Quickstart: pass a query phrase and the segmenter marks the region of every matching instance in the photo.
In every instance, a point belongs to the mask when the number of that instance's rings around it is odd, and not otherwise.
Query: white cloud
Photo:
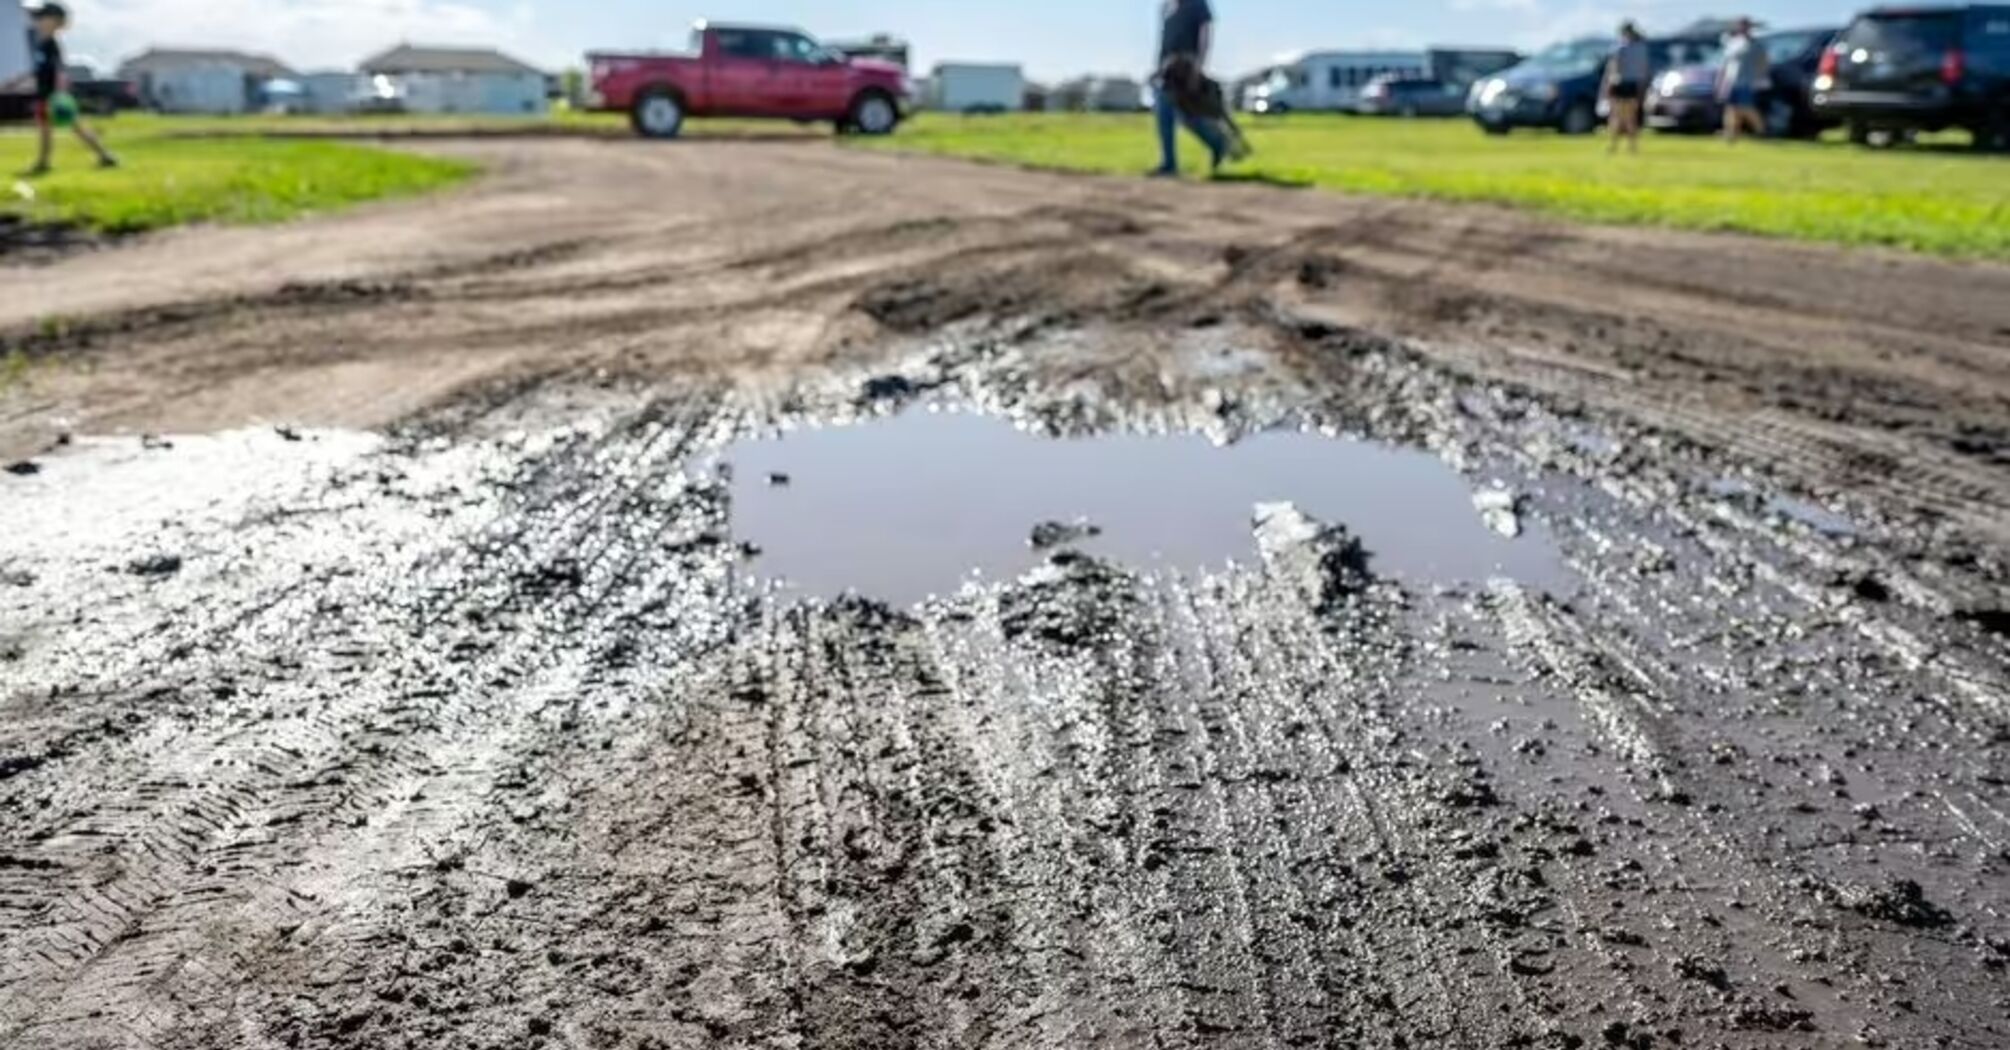
[[[231,48],[270,54],[300,69],[353,68],[360,59],[401,42],[495,46],[529,61],[557,67],[568,59],[537,44],[530,4],[521,2],[502,13],[459,0],[71,0],[74,29],[72,50],[108,67],[150,46]]]

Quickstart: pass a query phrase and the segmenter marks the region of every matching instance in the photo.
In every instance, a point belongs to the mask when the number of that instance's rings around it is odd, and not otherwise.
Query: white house
[[[1136,81],[1122,77],[1090,76],[1064,82],[1054,87],[1049,93],[1049,109],[1112,113],[1137,112],[1145,107],[1144,87]]]
[[[17,3],[0,3],[0,84],[7,84],[32,72],[32,60],[27,44],[28,22],[25,9]]]
[[[1021,110],[1025,104],[1026,80],[1019,65],[964,63],[946,63],[936,66],[928,78],[929,94],[925,96],[927,106],[932,109],[957,113],[995,113]]]
[[[295,74],[284,64],[268,56],[224,50],[154,48],[125,61],[117,71],[120,79],[134,83],[142,100],[152,108],[166,113],[240,114],[258,107],[264,84],[273,80],[294,78]]]
[[[408,112],[442,114],[544,115],[549,109],[549,80],[543,71],[494,50],[402,45],[362,63],[361,72],[379,83],[390,81]]]

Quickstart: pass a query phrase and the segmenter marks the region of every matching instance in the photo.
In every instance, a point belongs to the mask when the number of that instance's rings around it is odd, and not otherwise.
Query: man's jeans
[[[1183,120],[1188,129],[1204,142],[1212,152],[1212,158],[1217,161],[1227,152],[1227,144],[1219,127],[1212,122],[1183,118],[1168,91],[1161,87],[1156,93],[1156,118],[1162,153],[1160,170],[1169,172],[1178,170],[1177,127]]]

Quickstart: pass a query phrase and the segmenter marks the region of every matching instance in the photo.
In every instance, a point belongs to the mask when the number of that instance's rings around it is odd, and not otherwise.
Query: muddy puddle
[[[1045,547],[1072,546],[1148,571],[1201,571],[1257,560],[1251,518],[1258,503],[1292,502],[1314,517],[1344,524],[1362,538],[1376,572],[1418,585],[1461,584],[1508,576],[1536,589],[1568,591],[1572,580],[1546,524],[1522,513],[1514,538],[1495,531],[1476,508],[1474,485],[1429,453],[1312,433],[1270,431],[1221,447],[1200,435],[1114,435],[1056,439],[1028,433],[1004,421],[965,412],[914,410],[889,418],[744,439],[720,457],[731,468],[735,536],[755,549],[754,574],[787,590],[827,597],[852,592],[903,604],[954,593],[968,582],[1015,577],[1042,561]]]

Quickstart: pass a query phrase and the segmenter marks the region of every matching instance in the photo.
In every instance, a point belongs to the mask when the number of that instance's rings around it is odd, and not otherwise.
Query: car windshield
[[[1715,41],[1691,39],[1679,39],[1654,42],[1649,46],[1656,68],[1676,68],[1697,65],[1715,65],[1721,63],[1723,55],[1722,43]]]
[[[1612,41],[1589,39],[1554,46],[1534,56],[1524,64],[1524,68],[1559,77],[1572,77],[1592,73],[1603,64],[1615,45]]]
[[[1958,14],[1893,14],[1867,16],[1858,20],[1844,35],[1842,42],[1851,52],[1865,52],[1865,59],[1875,57],[1884,61],[1899,61],[1936,57],[1955,46],[1958,42],[1960,23]]]

